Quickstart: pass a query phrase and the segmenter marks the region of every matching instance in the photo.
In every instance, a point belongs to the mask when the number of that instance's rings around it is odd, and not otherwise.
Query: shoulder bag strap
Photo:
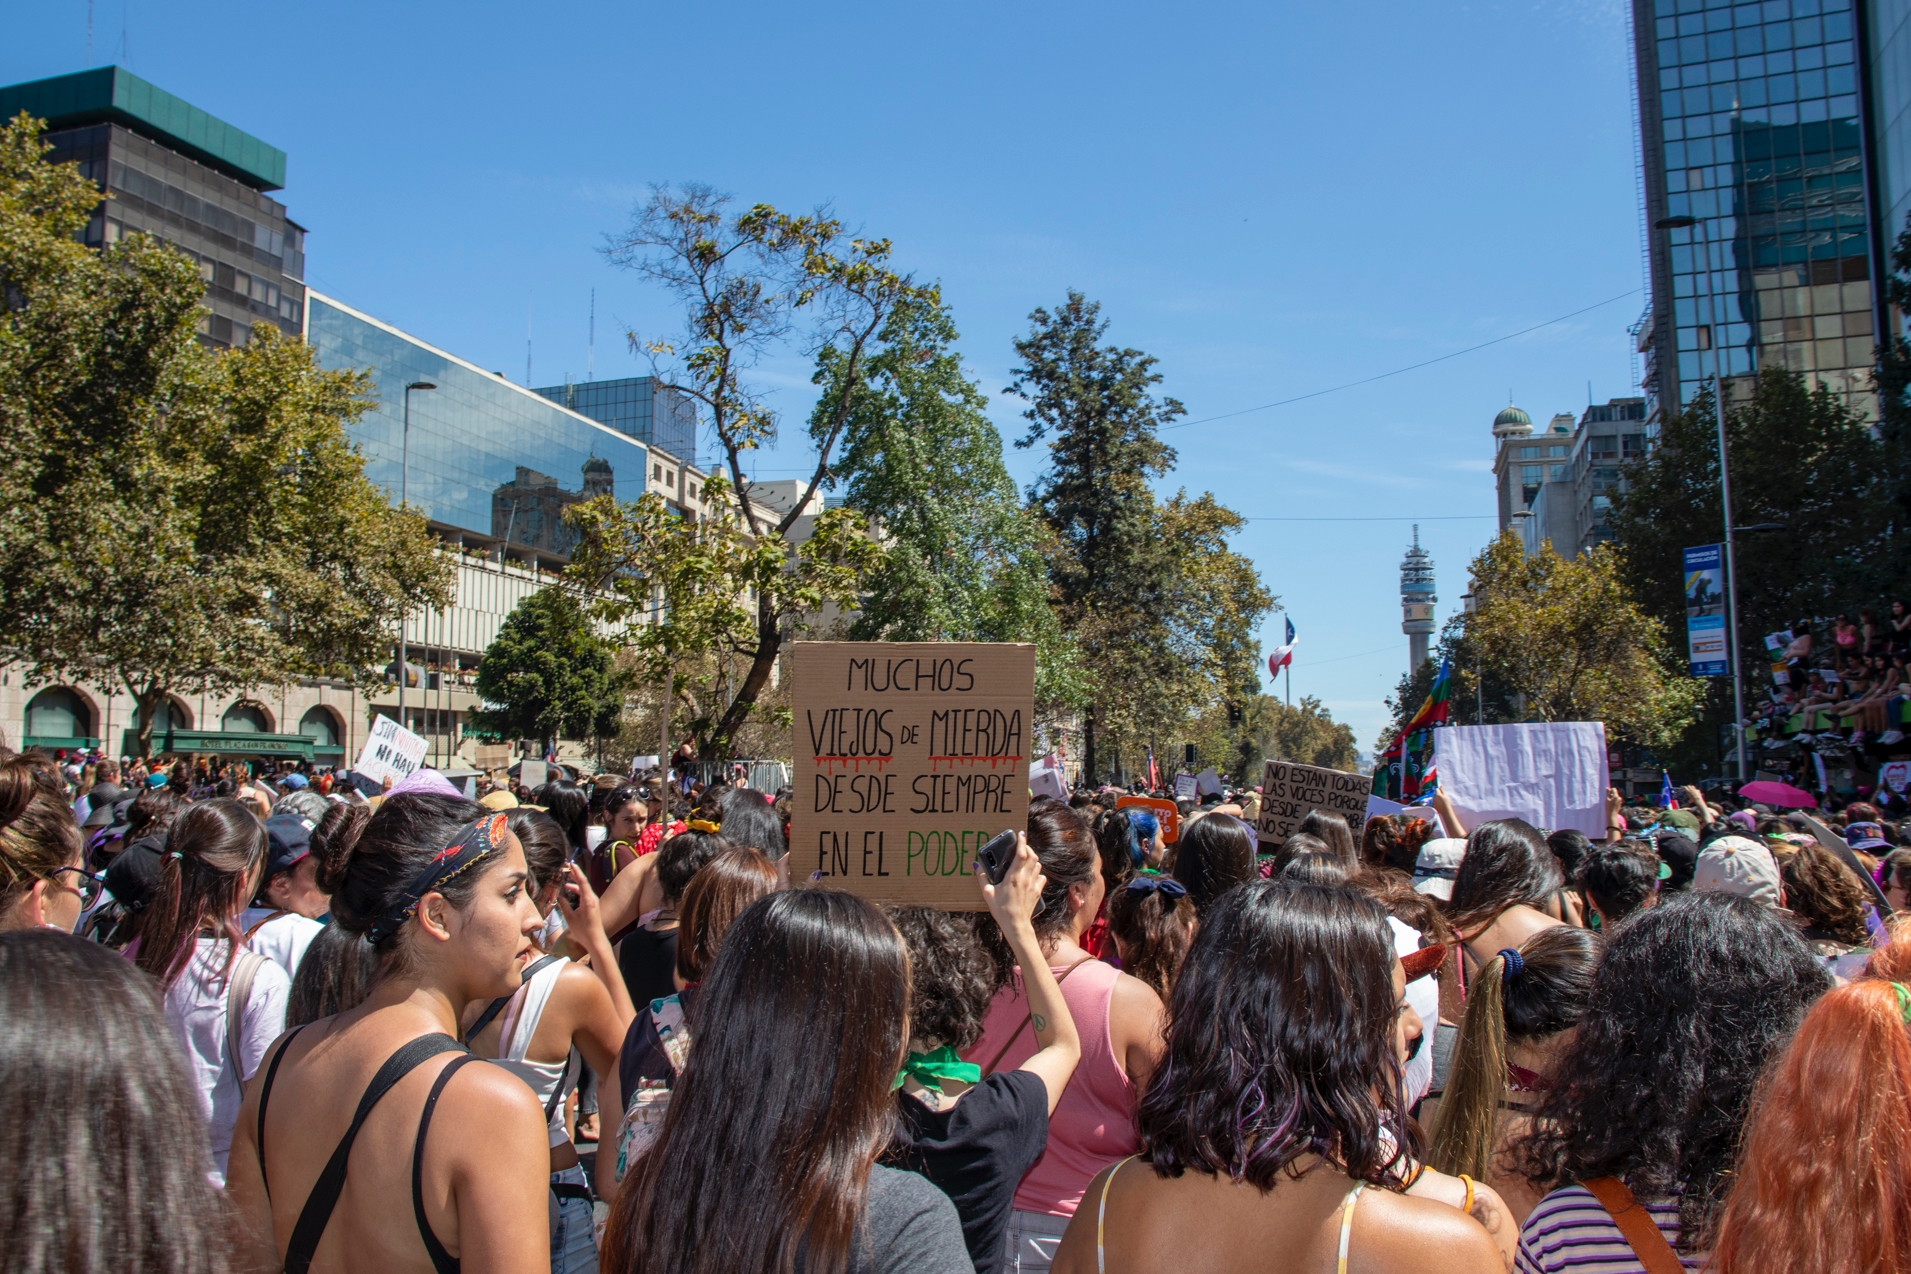
[[[344,1185],[350,1153],[360,1128],[374,1106],[392,1086],[423,1062],[448,1051],[463,1051],[455,1040],[443,1034],[432,1034],[410,1041],[394,1052],[378,1070],[362,1097],[351,1124],[328,1161],[299,1215],[285,1253],[284,1268],[287,1274],[306,1274]]]
[[[240,1048],[243,1038],[243,1013],[249,1002],[256,975],[267,959],[262,954],[243,949],[237,956],[228,978],[225,1001],[228,1053],[235,1075],[242,1086],[249,1077],[244,1073],[240,1056]]]
[[[265,1073],[257,1109],[257,1126],[256,1147],[259,1159],[262,1183],[266,1181],[265,1152],[265,1120],[266,1108],[279,1066],[294,1037],[305,1028],[302,1024],[289,1032],[274,1053]],[[269,1199],[269,1183],[265,1191]]]
[[[508,1004],[512,997],[508,995],[494,999],[468,1029],[462,1033],[462,1043],[468,1046]],[[534,975],[548,965],[564,957],[547,955],[529,965],[521,976],[521,987],[529,982]]]
[[[1647,1209],[1639,1203],[1627,1185],[1618,1177],[1602,1177],[1581,1183],[1605,1208],[1647,1274],[1684,1274],[1684,1264],[1663,1235]]]
[[[577,1079],[581,1080],[584,1063],[579,1051],[574,1044],[565,1062],[565,1067],[550,1097],[546,1103],[544,1112],[547,1125],[554,1116],[558,1107],[564,1100],[575,1083],[572,1079],[572,1064],[577,1063]]]
[[[982,1070],[982,1076],[986,1077],[994,1072],[996,1067],[1001,1061],[1024,1029],[1028,1028],[1032,1022],[1033,1013],[1032,1008],[1030,1013],[1009,1037],[988,1064]],[[1058,986],[1064,981],[1078,968],[1091,961],[1094,957],[1086,957],[1071,965],[1055,978]]]

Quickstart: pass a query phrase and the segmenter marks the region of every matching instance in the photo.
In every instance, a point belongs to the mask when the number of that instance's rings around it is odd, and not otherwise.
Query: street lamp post
[[[408,507],[409,410],[412,391],[433,391],[438,387],[432,382],[420,380],[405,385],[401,450],[401,508]],[[399,724],[409,728],[406,712],[406,689],[409,671],[406,626],[407,616],[401,614],[398,688],[399,698]]]
[[[1705,254],[1704,264],[1707,277],[1708,324],[1714,356],[1715,422],[1719,460],[1724,531],[1724,548],[1728,590],[1728,636],[1734,704],[1734,730],[1737,776],[1741,783],[1748,780],[1744,731],[1744,708],[1738,625],[1737,578],[1725,414],[1724,409],[1722,315],[1718,312],[1716,290],[1712,284],[1711,239],[1699,239]],[[1667,231],[1697,226],[1700,219],[1687,215],[1675,215],[1656,220],[1653,228]]]

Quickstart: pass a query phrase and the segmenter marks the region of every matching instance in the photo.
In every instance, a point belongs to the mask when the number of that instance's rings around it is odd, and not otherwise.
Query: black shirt
[[[652,1000],[663,998],[676,992],[674,977],[678,931],[675,927],[667,931],[657,932],[640,926],[630,931],[618,947],[618,964],[633,1004],[642,1013]]]
[[[964,1240],[977,1274],[995,1274],[1000,1269],[1009,1217],[1017,1184],[1045,1150],[1048,1127],[1048,1095],[1045,1081],[1030,1071],[1016,1070],[990,1074],[947,1109],[935,1111],[913,1096],[898,1091],[899,1121],[883,1163],[920,1173],[951,1198],[961,1222]]]

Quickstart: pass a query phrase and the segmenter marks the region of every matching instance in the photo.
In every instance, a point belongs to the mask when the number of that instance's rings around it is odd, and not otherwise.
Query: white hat
[[[1782,881],[1776,860],[1767,848],[1745,837],[1725,835],[1707,844],[1697,856],[1692,891],[1713,891],[1741,896],[1774,907],[1782,905]]]
[[[1413,877],[1415,891],[1447,901],[1451,900],[1455,880],[1468,843],[1464,838],[1442,837],[1430,839],[1423,844],[1416,860]]]

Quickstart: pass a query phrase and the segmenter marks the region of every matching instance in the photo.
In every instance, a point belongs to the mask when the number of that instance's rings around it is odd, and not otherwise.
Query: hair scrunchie
[[[1139,875],[1126,882],[1125,889],[1132,893],[1143,894],[1158,892],[1166,897],[1177,900],[1187,896],[1187,891],[1184,885],[1172,877],[1148,875]]]
[[[1503,948],[1498,953],[1503,962],[1502,981],[1507,983],[1524,971],[1524,965],[1523,957],[1518,950],[1511,948]]]
[[[1897,998],[1901,1015],[1907,1025],[1911,1025],[1911,989],[1903,983],[1894,981],[1889,983]]]
[[[690,831],[707,834],[717,834],[720,830],[719,824],[706,819],[696,818],[687,821],[686,826]]]

